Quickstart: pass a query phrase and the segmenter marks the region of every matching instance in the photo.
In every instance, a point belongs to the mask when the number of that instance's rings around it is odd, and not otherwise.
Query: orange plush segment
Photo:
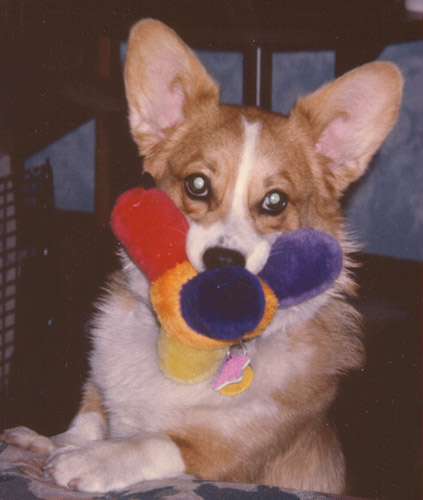
[[[274,315],[279,307],[279,303],[278,299],[270,287],[260,280],[265,296],[265,303],[266,305],[263,317],[260,322],[256,329],[249,333],[244,336],[244,339],[252,338],[258,335],[269,325],[272,320]]]
[[[197,272],[188,261],[182,263],[167,271],[151,284],[150,295],[152,303],[162,327],[167,334],[181,343],[185,345],[197,348],[210,350],[217,349],[233,344],[235,342],[228,340],[220,340],[205,336],[198,333],[188,326],[181,314],[180,303],[180,291],[184,284],[197,275]],[[246,334],[244,338],[247,339],[259,335],[264,328],[269,324],[278,307],[278,300],[270,288],[262,282],[261,282],[265,296],[266,304],[264,315],[259,324],[255,330]]]

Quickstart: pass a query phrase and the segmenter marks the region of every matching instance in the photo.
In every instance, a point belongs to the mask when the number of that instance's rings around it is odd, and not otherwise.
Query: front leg
[[[165,478],[178,476],[185,472],[185,465],[177,446],[167,435],[155,434],[122,439],[95,441],[78,448],[59,449],[50,456],[45,467],[45,472],[58,484],[65,487],[95,493],[102,493],[115,490],[123,490],[136,483],[144,480]]]

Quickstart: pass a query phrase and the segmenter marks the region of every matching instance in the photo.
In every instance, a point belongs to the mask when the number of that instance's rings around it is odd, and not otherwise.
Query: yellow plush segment
[[[201,382],[213,376],[224,359],[227,348],[223,348],[214,350],[207,350],[190,347],[182,344],[168,335],[161,329],[158,340],[158,358],[160,367],[165,375],[169,378],[178,382],[189,384],[193,384]]]
[[[189,327],[181,315],[179,297],[182,286],[195,276],[197,272],[189,262],[187,260],[164,273],[155,281],[151,284],[150,295],[152,304],[157,314],[162,327],[169,336],[177,340],[184,345],[200,349],[212,350],[227,347],[237,342],[231,341],[213,339],[198,333]],[[278,307],[278,300],[274,293],[266,284],[261,281],[265,296],[265,311],[262,319],[257,327],[254,331],[248,333],[244,338],[248,339],[259,335],[264,328],[270,323]]]

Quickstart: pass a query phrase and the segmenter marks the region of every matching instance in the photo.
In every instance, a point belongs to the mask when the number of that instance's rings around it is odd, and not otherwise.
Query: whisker
[[[163,229],[166,229],[171,230],[175,232],[177,232],[186,236],[188,231],[187,230],[183,230],[179,228],[172,226],[168,225],[170,226],[163,226]]]
[[[273,256],[287,254],[291,252],[287,249],[288,250],[284,250],[278,249],[280,250],[271,251],[269,255],[269,257]]]

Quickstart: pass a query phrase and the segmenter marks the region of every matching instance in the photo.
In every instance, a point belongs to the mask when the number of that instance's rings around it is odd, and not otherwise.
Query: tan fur
[[[160,329],[149,302],[149,284],[135,264],[122,252],[123,269],[112,277],[95,319],[92,334],[91,376],[85,388],[80,412],[67,432],[50,440],[22,427],[6,432],[3,438],[19,445],[47,451],[56,450],[47,461],[47,469],[57,483],[87,491],[122,490],[140,480],[169,477],[187,472],[205,480],[238,481],[340,493],[345,491],[345,466],[341,448],[327,415],[343,373],[361,367],[364,359],[359,315],[345,300],[357,291],[351,272],[354,266],[350,256],[355,247],[346,234],[339,201],[346,187],[360,176],[393,125],[400,103],[402,79],[397,67],[389,63],[368,64],[349,73],[298,101],[289,117],[244,106],[219,105],[219,88],[192,52],[174,32],[156,20],[144,20],[132,28],[125,70],[125,80],[131,131],[144,159],[144,167],[189,219],[187,251],[191,261],[206,248],[189,239],[193,234],[219,245],[239,245],[234,249],[248,253],[251,247],[270,252],[272,237],[308,226],[330,234],[338,240],[344,252],[343,268],[334,285],[328,290],[293,307],[279,308],[272,323],[261,336],[246,341],[255,376],[249,389],[235,396],[224,396],[212,390],[210,380],[188,386],[165,379],[157,364],[157,336]],[[191,199],[185,190],[185,178],[196,173],[209,179],[212,194],[205,200]],[[263,215],[262,206],[266,195],[276,189],[288,195],[287,209],[275,216]]]
[[[134,138],[140,148],[141,154],[152,152],[157,141],[157,136],[160,131],[156,126],[157,115],[154,110],[154,106],[160,106],[159,102],[161,98],[157,91],[156,80],[151,78],[151,72],[145,70],[154,66],[156,72],[163,72],[168,78],[168,85],[172,92],[176,89],[184,87],[184,113],[189,113],[194,105],[196,109],[209,101],[217,98],[219,94],[217,85],[208,75],[193,53],[180,39],[175,33],[170,31],[158,21],[150,20],[148,24],[144,24],[145,29],[141,30],[134,28],[131,33],[127,58],[134,62],[125,66],[125,80],[127,84],[127,95],[130,113],[130,119],[135,115],[141,114],[146,118],[142,124],[138,124],[138,119],[134,118],[132,122]],[[193,73],[197,74],[195,84],[185,76]],[[143,86],[143,92],[142,97],[138,90],[141,81]],[[140,52],[137,47],[144,46],[148,49]],[[155,40],[155,44],[151,45],[152,36]],[[162,59],[165,54],[166,60]]]
[[[288,347],[292,352],[303,349],[305,344],[315,345],[308,371],[301,376],[293,376],[286,391],[278,390],[268,395],[275,404],[275,417],[249,421],[246,417],[236,433],[228,437],[220,434],[213,429],[194,425],[183,430],[171,431],[170,435],[181,450],[188,472],[204,479],[212,477],[221,480],[259,483],[324,491],[344,491],[344,481],[345,465],[339,443],[334,432],[325,415],[335,396],[339,376],[346,370],[361,366],[364,354],[354,319],[357,315],[350,306],[340,303],[336,306],[324,308],[318,318],[290,332]],[[346,331],[340,331],[342,318],[351,315]],[[331,358],[337,358],[335,365],[331,365]],[[316,338],[320,340],[320,345],[316,345]]]
[[[100,393],[97,387],[93,383],[89,382],[84,385],[83,391],[82,398],[78,414],[93,412],[97,413],[107,422],[107,416],[103,405],[103,401]]]
[[[149,149],[140,149],[145,156],[145,169],[153,173],[160,186],[170,194],[183,211],[193,219],[208,225],[227,216],[239,159],[236,139],[241,133],[240,113],[250,122],[259,120],[262,125],[260,148],[260,171],[255,172],[256,182],[252,183],[248,198],[251,216],[258,232],[264,234],[277,230],[288,231],[307,226],[326,231],[343,241],[340,207],[337,200],[347,185],[361,175],[368,162],[390,129],[397,113],[401,89],[401,77],[393,66],[380,63],[353,72],[307,98],[300,100],[288,120],[281,116],[256,110],[218,105],[214,99],[206,99],[200,115],[185,111],[185,121],[162,143],[158,154],[149,155]],[[281,416],[267,427],[256,421],[245,434],[242,429],[228,440],[211,429],[197,426],[169,433],[180,448],[189,472],[204,478],[260,482],[297,487],[319,488],[323,490],[342,491],[344,487],[344,464],[336,437],[325,423],[324,414],[335,395],[337,378],[344,370],[361,366],[363,353],[357,330],[357,314],[341,301],[326,308],[308,325],[302,325],[299,332],[287,332],[292,338],[292,350],[300,349],[308,342],[317,352],[304,379],[292,380],[289,391],[273,394],[281,409]],[[341,158],[331,158],[331,151],[322,147],[316,156],[316,144],[335,118],[360,121],[357,135]],[[205,171],[215,187],[217,199],[205,204],[185,198],[180,180],[194,172]],[[290,208],[279,217],[262,219],[254,208],[272,186],[289,192]],[[381,99],[372,105],[366,104],[361,116],[354,116],[356,101],[348,90],[352,80],[359,80],[362,93],[383,82],[389,89],[380,93]],[[337,284],[344,293],[353,293],[354,286],[346,269]],[[377,122],[383,122],[377,131],[371,130]],[[167,165],[167,170],[159,170],[158,163]],[[258,442],[255,447],[250,443],[252,435]],[[214,136],[208,151],[208,135]],[[325,374],[327,365],[336,371]],[[126,82],[129,92],[133,89],[131,82]],[[229,146],[215,147],[221,141]],[[222,151],[231,152],[228,156],[221,155]],[[127,65],[131,68],[134,63],[130,59]],[[329,361],[334,358],[338,359],[335,365]]]
[[[259,478],[264,484],[278,485],[283,483],[285,487],[324,491],[345,491],[345,463],[336,434],[328,422],[315,421],[308,426],[303,431],[284,454],[278,453],[268,461],[263,469],[263,475]]]

